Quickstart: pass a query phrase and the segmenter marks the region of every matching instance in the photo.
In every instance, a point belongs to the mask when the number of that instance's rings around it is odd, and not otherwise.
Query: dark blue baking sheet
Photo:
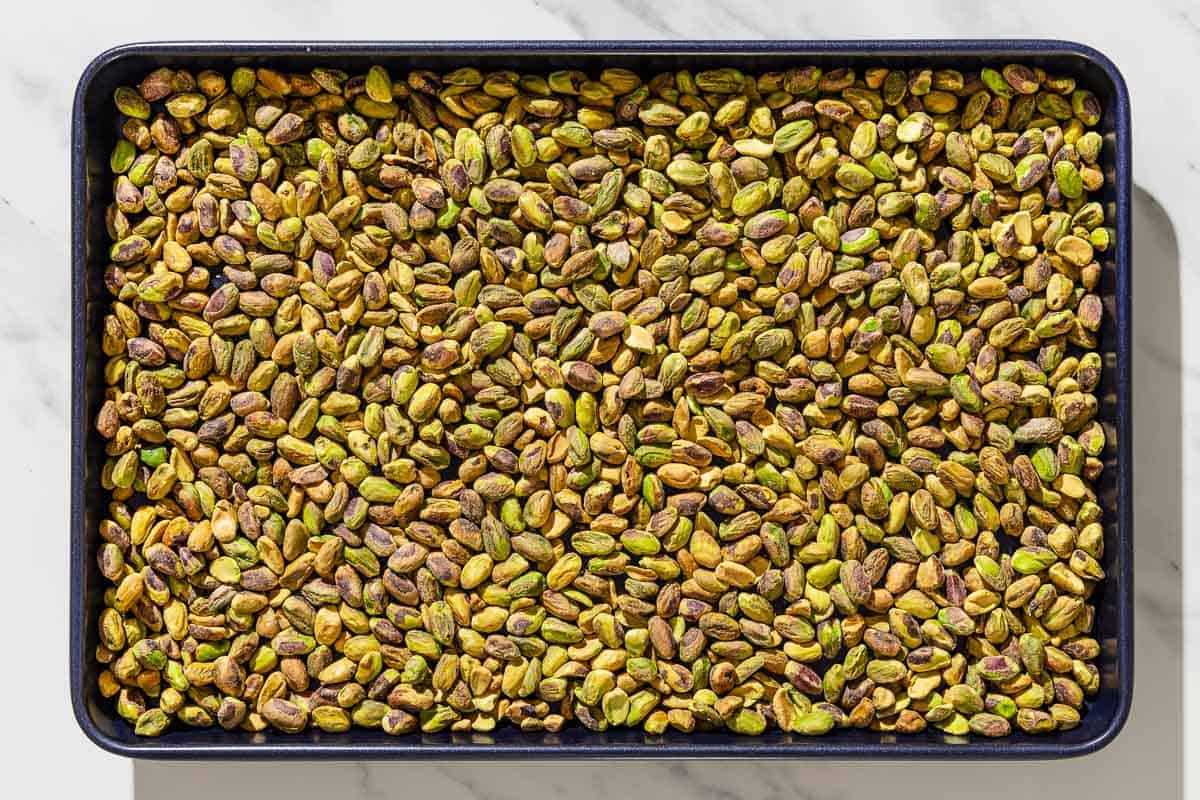
[[[1131,179],[1130,108],[1126,85],[1115,64],[1096,50],[1073,42],[1038,40],[924,40],[920,41],[458,42],[169,42],[127,44],[102,53],[85,69],[76,89],[72,119],[71,334],[72,388],[70,551],[70,693],[75,717],[85,734],[103,749],[126,756],[159,759],[510,759],[625,758],[1039,759],[1075,756],[1101,749],[1117,735],[1129,714],[1133,682],[1132,452],[1130,223]],[[94,557],[105,500],[97,478],[104,462],[103,443],[90,424],[104,392],[99,330],[107,299],[101,279],[108,249],[103,214],[112,192],[107,163],[120,126],[111,97],[116,86],[135,83],[160,64],[201,69],[263,64],[306,71],[317,64],[362,73],[371,64],[442,71],[466,65],[541,73],[564,68],[628,67],[646,75],[665,70],[731,65],[748,72],[784,69],[794,65],[976,68],[1015,61],[1073,76],[1102,101],[1106,180],[1102,198],[1117,234],[1115,247],[1103,254],[1102,292],[1106,315],[1102,336],[1104,359],[1099,418],[1109,430],[1109,446],[1099,496],[1105,511],[1105,581],[1095,593],[1102,684],[1075,730],[1037,737],[1019,733],[999,740],[948,736],[932,729],[918,735],[897,735],[849,728],[815,739],[776,731],[754,738],[716,732],[651,736],[635,729],[594,733],[572,726],[559,733],[527,733],[505,725],[488,734],[439,733],[390,737],[379,730],[355,729],[341,735],[312,731],[296,735],[175,727],[158,739],[139,738],[95,688],[99,666],[93,657],[104,584]]]

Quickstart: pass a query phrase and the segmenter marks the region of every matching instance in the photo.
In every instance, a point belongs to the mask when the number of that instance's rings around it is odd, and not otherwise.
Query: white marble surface
[[[1200,8],[1186,0],[1145,0],[1136,4],[1034,0],[917,2],[749,2],[655,3],[644,0],[520,0],[422,3],[318,0],[235,2],[128,3],[45,0],[8,5],[0,32],[0,407],[5,432],[0,461],[4,508],[4,633],[0,638],[0,749],[6,796],[129,798],[306,798],[460,797],[498,800],[558,796],[674,796],[713,800],[749,798],[927,798],[961,793],[978,799],[1051,794],[1056,797],[1178,797],[1184,792],[1184,755],[1198,756],[1194,722],[1200,699],[1182,691],[1183,676],[1200,677],[1200,637],[1193,632],[1200,612],[1200,581],[1182,582],[1182,567],[1200,556],[1195,544],[1182,546],[1181,530],[1200,521],[1200,491],[1181,496],[1200,476],[1200,327],[1182,324],[1180,307],[1200,304],[1200,227],[1187,224],[1200,214],[1200,159],[1196,145],[1200,114],[1193,88],[1200,69]],[[1096,755],[1068,762],[1020,765],[682,763],[461,765],[309,765],[136,764],[104,754],[85,740],[69,714],[66,668],[68,337],[68,123],[73,86],[84,65],[98,52],[120,42],[161,38],[359,39],[632,38],[892,38],[985,36],[1076,38],[1107,52],[1125,73],[1133,97],[1136,198],[1134,211],[1135,341],[1136,418],[1136,687],[1132,719],[1115,744]]]

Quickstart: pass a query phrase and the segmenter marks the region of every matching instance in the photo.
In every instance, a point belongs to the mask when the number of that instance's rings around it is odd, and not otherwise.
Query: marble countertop
[[[1,731],[5,783],[22,796],[196,800],[215,797],[308,798],[460,797],[499,800],[575,795],[688,797],[709,800],[752,798],[927,798],[961,793],[979,799],[1034,795],[1063,797],[1179,797],[1195,779],[1184,772],[1185,753],[1200,755],[1195,739],[1200,697],[1183,691],[1184,675],[1200,671],[1200,636],[1183,624],[1200,616],[1200,581],[1184,582],[1182,566],[1200,556],[1194,543],[1184,549],[1180,533],[1188,522],[1200,522],[1200,491],[1182,496],[1200,474],[1200,409],[1200,325],[1183,326],[1181,309],[1200,299],[1200,259],[1200,227],[1185,222],[1200,211],[1199,107],[1193,84],[1200,69],[1200,9],[1186,0],[1144,0],[1135,6],[1047,0],[805,3],[778,0],[672,3],[637,0],[519,0],[441,3],[306,0],[229,3],[102,3],[79,0],[43,0],[7,14],[0,35],[0,287],[0,411],[5,423],[4,457],[0,461],[5,510],[7,635],[0,639],[0,685],[5,686]],[[368,765],[165,763],[133,762],[105,754],[84,738],[71,716],[67,688],[66,586],[69,387],[68,145],[71,98],[80,71],[98,52],[121,42],[150,39],[210,39],[943,38],[1029,37],[1077,39],[1104,51],[1121,67],[1131,89],[1134,123],[1134,377],[1136,389],[1136,686],[1131,720],[1113,745],[1094,755],[1066,762],[1009,764],[679,762]]]

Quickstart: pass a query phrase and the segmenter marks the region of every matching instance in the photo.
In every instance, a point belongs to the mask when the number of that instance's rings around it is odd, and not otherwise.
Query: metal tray
[[[1128,716],[1132,694],[1132,464],[1130,218],[1131,192],[1130,109],[1125,81],[1111,60],[1092,48],[1072,42],[1029,40],[927,40],[923,41],[485,42],[173,42],[128,44],[101,53],[83,72],[75,93],[72,122],[71,337],[72,374],[70,560],[70,695],[75,716],[84,733],[101,748],[126,756],[167,759],[445,759],[682,758],[868,758],[1041,759],[1082,755],[1103,747],[1117,735]],[[648,735],[635,729],[592,733],[574,726],[557,734],[525,733],[505,725],[487,735],[446,733],[390,737],[378,730],[357,729],[339,735],[310,731],[297,735],[175,728],[157,739],[138,738],[96,689],[97,618],[104,588],[94,556],[104,502],[98,476],[104,459],[102,441],[90,423],[103,393],[99,344],[105,294],[101,279],[107,251],[102,211],[109,200],[108,157],[120,127],[111,98],[116,85],[135,83],[149,70],[162,64],[197,68],[265,64],[300,70],[323,65],[361,72],[377,61],[401,68],[444,70],[464,65],[538,72],[571,67],[594,71],[606,66],[624,66],[644,73],[723,64],[757,72],[813,63],[824,66],[890,65],[971,68],[1019,61],[1073,76],[1102,100],[1106,182],[1102,198],[1117,232],[1117,246],[1104,254],[1101,290],[1106,311],[1101,347],[1104,355],[1099,417],[1109,430],[1106,465],[1098,495],[1105,510],[1106,580],[1095,594],[1102,686],[1075,730],[1039,737],[1018,733],[1000,740],[948,736],[932,730],[913,736],[849,729],[813,739],[775,731],[756,738],[717,733]]]

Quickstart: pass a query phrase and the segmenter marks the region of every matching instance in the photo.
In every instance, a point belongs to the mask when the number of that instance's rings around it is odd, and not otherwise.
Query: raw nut
[[[1100,278],[1115,243],[1105,218],[1105,156],[1097,97],[1035,67],[997,63],[978,70],[805,67],[754,75],[729,67],[643,75],[621,68],[534,75],[466,66],[443,73],[375,64],[360,74],[242,66],[228,73],[161,67],[113,96],[123,120],[108,162],[113,176],[99,341],[106,387],[95,416],[105,455],[98,479],[108,501],[95,558],[108,587],[98,621],[99,689],[140,736],[171,735],[178,725],[285,734],[376,727],[390,735],[637,727],[646,732],[826,735],[841,727],[987,737],[1072,729],[1100,683],[1094,588],[1105,576],[1105,525],[1097,501],[1107,437],[1098,416],[1106,379]]]

